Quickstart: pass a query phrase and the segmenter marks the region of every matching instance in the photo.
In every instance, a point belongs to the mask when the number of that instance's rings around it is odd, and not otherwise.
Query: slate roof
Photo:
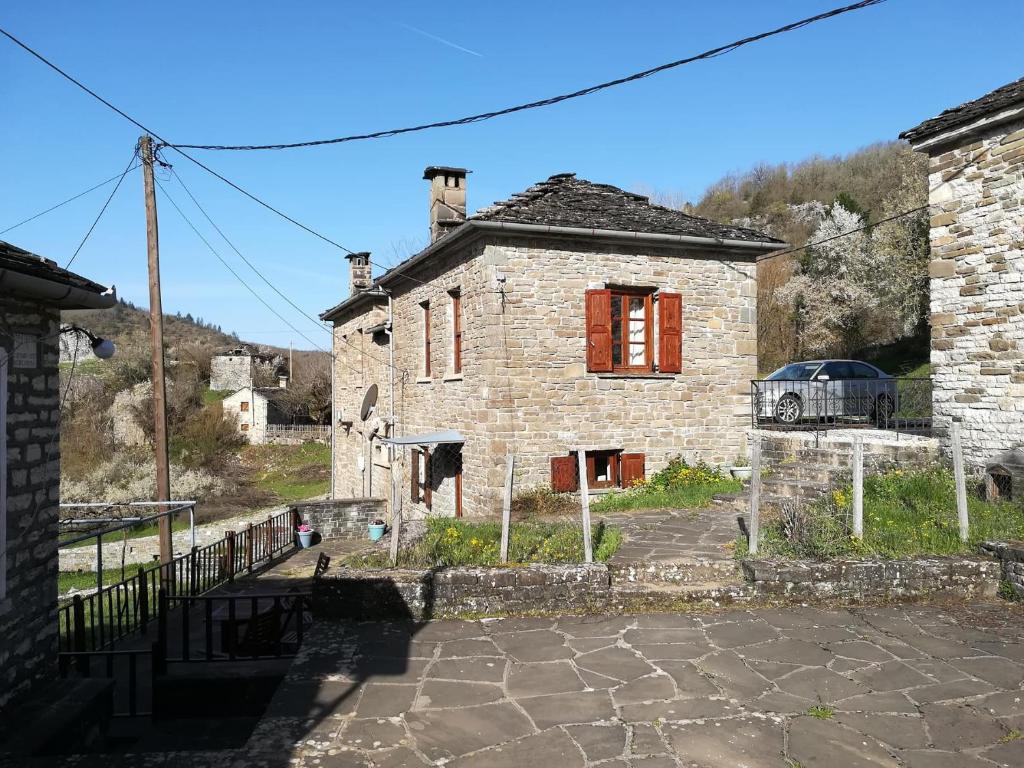
[[[77,274],[60,267],[53,261],[46,259],[6,242],[0,240],[0,269],[7,270],[48,280],[99,294],[105,293],[107,288]]]
[[[937,116],[923,122],[917,126],[901,133],[898,137],[913,143],[929,137],[973,122],[987,115],[1015,104],[1024,104],[1024,77],[1013,82],[996,89],[977,99],[946,110]]]
[[[505,200],[482,209],[468,219],[605,230],[678,235],[759,242],[783,242],[754,230],[714,222],[651,203],[648,197],[628,192],[610,185],[596,183],[576,177],[573,172],[554,175]]]

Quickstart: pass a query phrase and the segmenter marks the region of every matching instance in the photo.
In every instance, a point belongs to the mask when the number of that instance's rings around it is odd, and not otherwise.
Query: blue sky
[[[470,167],[469,204],[473,210],[559,172],[572,171],[595,181],[692,200],[721,175],[763,162],[796,161],[814,154],[842,154],[879,140],[1024,74],[1019,38],[1024,7],[1018,0],[893,0],[874,7],[584,99],[470,126],[325,148],[264,153],[197,153],[205,163],[352,250],[371,250],[375,261],[387,265],[427,240],[427,187],[420,174],[427,164]],[[267,143],[355,133],[460,116],[561,93],[688,55],[834,7],[840,0],[609,3],[605,0],[512,3],[176,2],[172,6],[39,1],[3,6],[0,24],[171,141],[187,143]],[[128,161],[140,131],[3,39],[0,43],[0,230],[121,171]],[[347,293],[347,266],[342,253],[275,217],[180,158],[166,154],[208,212],[247,257],[309,314],[315,315]],[[169,204],[159,201],[165,311],[191,312],[257,342],[311,346],[261,305],[213,258]],[[142,306],[146,304],[145,237],[140,170],[127,179],[73,267]],[[105,200],[108,187],[2,237],[64,264]],[[235,268],[300,330],[325,347],[330,339],[269,291],[208,228],[173,180],[164,184]]]

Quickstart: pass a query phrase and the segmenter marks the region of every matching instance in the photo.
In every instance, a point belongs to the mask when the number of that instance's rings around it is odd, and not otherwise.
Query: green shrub
[[[597,500],[592,506],[595,512],[608,512],[641,509],[674,508],[696,508],[707,505],[716,493],[741,491],[742,484],[726,475],[718,468],[701,461],[692,466],[681,457],[674,457],[667,466],[644,481],[627,490],[611,493]]]

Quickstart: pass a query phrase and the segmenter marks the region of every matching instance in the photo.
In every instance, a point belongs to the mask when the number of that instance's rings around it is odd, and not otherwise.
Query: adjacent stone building
[[[784,244],[752,230],[714,223],[649,203],[648,198],[563,173],[466,218],[466,170],[431,166],[424,174],[429,183],[431,245],[373,281],[369,253],[351,254],[351,296],[321,316],[334,324],[335,430],[334,488],[336,496],[388,496],[393,455],[406,514],[481,515],[500,509],[507,454],[514,454],[516,491],[540,485],[571,491],[577,484],[574,450],[586,451],[589,486],[599,491],[629,484],[663,467],[675,454],[724,463],[745,452],[750,415],[749,380],[756,376],[756,259]],[[405,444],[393,450],[387,441],[397,439]]]
[[[0,242],[0,425],[0,562],[0,713],[57,675],[57,555],[59,484],[59,438],[60,396],[58,373],[60,318],[61,309],[95,309],[112,307],[117,298],[105,288],[8,243]]]
[[[976,469],[990,472],[990,491],[1024,495],[1024,467],[1020,448],[1024,446],[1024,82],[1023,78],[945,112],[900,135],[930,157],[931,252],[930,272],[934,417],[940,434],[947,434],[952,419],[961,420],[965,458]]]

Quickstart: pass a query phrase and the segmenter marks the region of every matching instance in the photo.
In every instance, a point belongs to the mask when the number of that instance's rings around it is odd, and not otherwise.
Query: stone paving
[[[1024,610],[1004,603],[974,605],[918,606],[827,610],[809,607],[621,617],[582,617],[430,622],[422,625],[322,623],[316,627],[244,750],[230,753],[178,755],[182,765],[295,766],[412,766],[660,768],[667,765],[712,768],[903,766],[907,768],[965,768],[1024,765]]]

